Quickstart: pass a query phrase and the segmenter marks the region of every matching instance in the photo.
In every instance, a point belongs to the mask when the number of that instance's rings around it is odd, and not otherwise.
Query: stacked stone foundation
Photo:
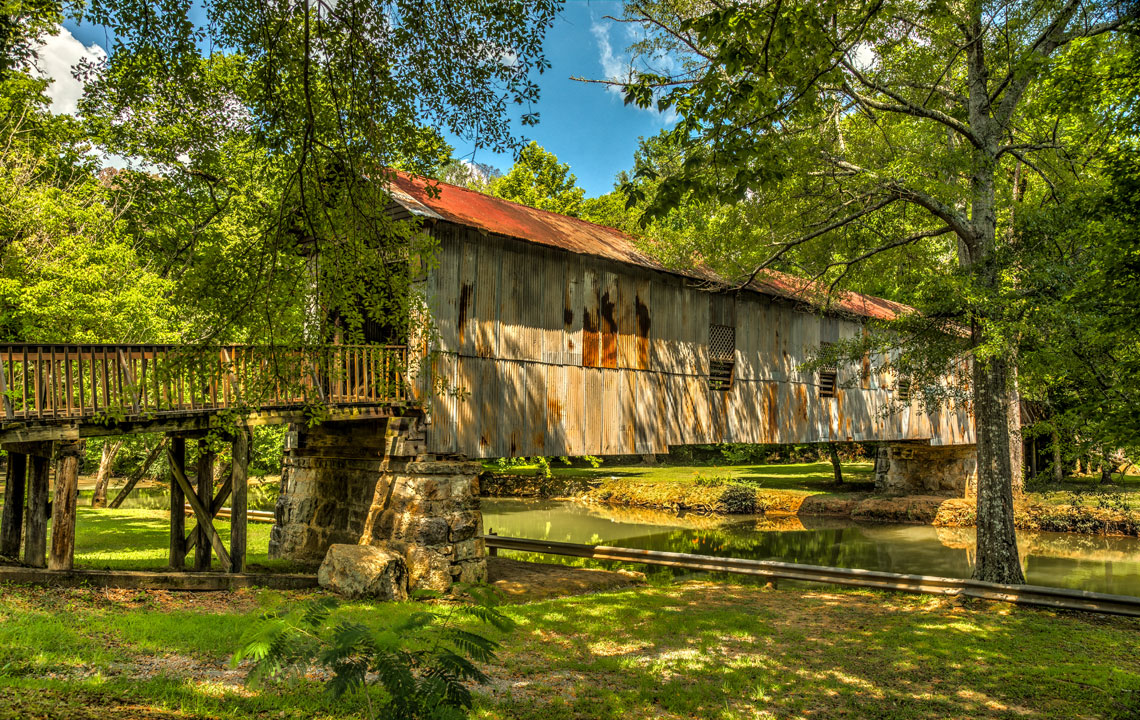
[[[975,445],[934,446],[918,443],[891,443],[881,445],[876,458],[875,471],[875,491],[881,494],[918,494],[966,497],[976,494],[978,465]]]
[[[290,429],[283,467],[282,485],[269,547],[270,558],[285,558],[307,565],[319,565],[332,544],[361,544],[388,548],[401,554],[407,562],[409,589],[449,590],[453,582],[480,582],[486,580],[486,563],[478,496],[479,464],[458,458],[439,458],[423,454],[422,435],[416,418],[396,418],[385,421],[325,423],[310,429]]]

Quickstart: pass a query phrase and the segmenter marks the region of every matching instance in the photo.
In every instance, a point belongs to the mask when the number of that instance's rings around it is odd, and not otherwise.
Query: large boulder
[[[403,555],[386,548],[364,545],[334,544],[329,549],[318,571],[318,581],[321,586],[339,594],[352,598],[368,597],[383,600],[406,600],[408,596],[408,568]]]

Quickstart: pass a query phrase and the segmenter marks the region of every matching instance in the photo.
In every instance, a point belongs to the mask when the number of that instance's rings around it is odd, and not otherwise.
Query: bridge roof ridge
[[[390,177],[390,193],[394,201],[412,214],[474,228],[583,255],[589,255],[716,284],[730,284],[710,269],[701,267],[685,270],[668,267],[637,248],[635,238],[615,228],[498,198],[460,186],[395,170]],[[823,283],[768,268],[747,286],[757,293],[807,303],[818,308],[864,317],[889,320],[917,311],[909,306],[879,297],[848,291],[838,291],[829,298]]]

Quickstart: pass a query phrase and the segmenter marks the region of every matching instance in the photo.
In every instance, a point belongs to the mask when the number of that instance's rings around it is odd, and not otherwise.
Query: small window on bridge
[[[899,379],[897,383],[897,387],[896,389],[899,401],[905,403],[909,403],[911,399],[911,381],[904,379]]]
[[[820,389],[820,398],[831,398],[836,397],[837,387],[837,367],[832,361],[827,364],[821,366],[819,371]],[[820,343],[820,354],[824,355],[828,354],[833,343],[824,341]]]
[[[723,325],[709,324],[709,356],[710,364],[709,387],[714,390],[726,391],[731,389],[735,359],[735,327]]]
[[[837,372],[834,370],[821,370],[819,374],[820,378],[819,393],[821,398],[831,398],[836,397],[837,385]]]

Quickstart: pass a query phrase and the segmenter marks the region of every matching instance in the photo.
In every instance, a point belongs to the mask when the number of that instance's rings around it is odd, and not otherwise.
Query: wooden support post
[[[172,437],[168,450],[168,459],[170,466],[170,536],[169,563],[172,570],[180,570],[184,568],[186,551],[185,544],[185,516],[184,512],[185,496],[181,485],[177,480],[178,473],[185,474],[185,452],[186,440],[182,437]]]
[[[18,558],[23,530],[25,495],[25,478],[27,462],[27,455],[9,450],[2,521],[0,521],[0,556]]]
[[[35,567],[44,567],[46,563],[46,532],[47,528],[50,463],[49,458],[36,455],[32,457],[30,480],[28,484],[28,501],[25,520],[24,564]]]
[[[248,466],[250,451],[250,435],[247,429],[243,428],[238,431],[232,445],[232,469],[231,474],[232,488],[231,517],[230,572],[237,573],[244,572],[245,566],[247,542],[248,476]]]
[[[213,468],[216,457],[216,453],[211,449],[207,438],[201,438],[198,442],[197,477],[197,496],[200,503],[206,508],[210,508],[213,497]],[[195,569],[201,571],[210,569],[212,560],[211,548],[208,535],[203,523],[199,522],[197,545],[195,549]]]
[[[83,451],[83,441],[70,441],[58,443],[56,457],[56,478],[54,496],[52,507],[52,533],[51,550],[48,565],[49,570],[71,570],[74,564],[75,536],[79,468]]]

